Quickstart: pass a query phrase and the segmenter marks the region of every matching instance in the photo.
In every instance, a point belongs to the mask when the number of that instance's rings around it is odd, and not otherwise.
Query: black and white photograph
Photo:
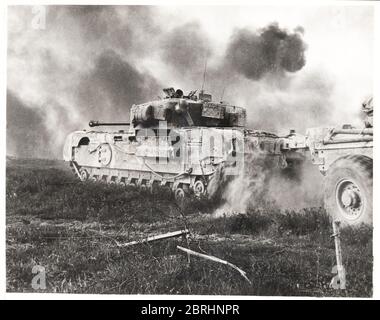
[[[327,1],[313,4],[175,4],[155,5],[117,4],[6,5],[6,80],[4,109],[4,155],[5,287],[7,294],[90,295],[152,296],[229,297],[374,298],[373,272],[373,110],[375,87],[375,3],[362,1]]]

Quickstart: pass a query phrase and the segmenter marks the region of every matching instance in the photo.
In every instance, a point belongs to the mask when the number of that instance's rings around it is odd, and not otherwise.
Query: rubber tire
[[[337,160],[329,168],[325,177],[324,196],[325,207],[328,214],[335,220],[339,220],[343,226],[359,226],[363,223],[367,225],[372,225],[373,203],[373,160],[364,156],[351,155]],[[357,219],[353,220],[347,219],[341,211],[336,200],[336,189],[338,184],[342,179],[353,180],[360,190],[364,203],[364,208],[362,214]]]
[[[206,187],[203,181],[202,180],[198,180],[194,183],[193,190],[194,194],[198,197],[200,197],[206,193]],[[204,190],[200,192],[195,189],[197,189],[196,186],[198,186]]]

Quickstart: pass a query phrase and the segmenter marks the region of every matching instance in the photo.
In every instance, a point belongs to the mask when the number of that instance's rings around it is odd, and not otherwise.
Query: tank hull
[[[252,162],[252,157],[265,159],[268,163],[268,154],[272,155],[269,160],[275,165],[281,164],[282,155],[279,145],[279,139],[274,135],[266,133],[250,131],[240,128],[181,127],[164,130],[142,129],[132,135],[129,130],[77,131],[70,134],[67,138],[63,153],[64,159],[70,163],[78,177],[82,180],[90,180],[144,187],[151,187],[155,185],[169,186],[174,191],[180,189],[180,193],[184,192],[207,193],[207,185],[214,174],[223,167],[228,175],[238,175],[243,171],[248,156]]]

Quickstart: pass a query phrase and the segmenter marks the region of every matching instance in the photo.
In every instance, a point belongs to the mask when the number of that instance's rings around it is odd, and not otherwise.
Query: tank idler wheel
[[[79,171],[80,176],[80,180],[83,181],[85,181],[89,179],[89,174],[87,170],[82,168]]]
[[[199,197],[200,196],[205,194],[206,188],[204,182],[200,180],[196,181],[193,187],[194,194]]]

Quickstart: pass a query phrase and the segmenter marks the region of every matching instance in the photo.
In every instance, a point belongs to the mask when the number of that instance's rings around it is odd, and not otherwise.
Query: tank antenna
[[[220,102],[223,102],[224,92],[225,94],[226,85],[224,85],[223,88],[220,99]]]
[[[201,91],[203,93],[205,82],[206,78],[207,66],[207,56],[206,54],[205,61],[204,70],[203,77],[203,81]]]

